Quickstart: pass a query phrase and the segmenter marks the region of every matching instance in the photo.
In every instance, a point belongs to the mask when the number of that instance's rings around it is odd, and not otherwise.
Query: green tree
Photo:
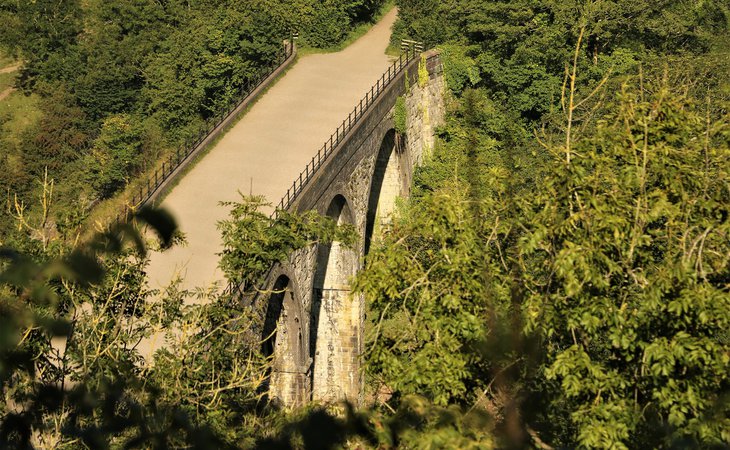
[[[41,107],[44,111],[44,115],[36,126],[26,129],[23,134],[22,139],[23,165],[30,176],[36,179],[41,178],[47,168],[52,178],[61,178],[63,169],[66,165],[81,157],[91,141],[92,131],[84,111],[75,104],[72,95],[62,86],[58,86],[55,91],[42,100]]]
[[[704,447],[727,445],[730,358],[726,331],[730,317],[728,223],[730,200],[727,163],[730,153],[727,118],[711,119],[709,106],[693,100],[663,81],[631,80],[611,102],[595,130],[570,142],[571,161],[566,163],[566,144],[549,146],[549,169],[533,190],[512,194],[513,205],[503,203],[503,190],[486,190],[478,199],[470,195],[468,170],[430,177],[434,191],[416,199],[386,231],[381,245],[373,247],[365,270],[357,278],[354,286],[368,298],[370,334],[366,362],[373,382],[392,392],[391,405],[407,394],[420,394],[437,404],[473,404],[508,422],[509,406],[500,413],[500,401],[520,407],[519,426],[550,443],[591,448],[652,448],[675,445]]]
[[[104,122],[99,137],[95,140],[91,152],[86,158],[86,164],[92,176],[91,183],[102,198],[106,198],[124,186],[129,178],[138,169],[141,158],[141,133],[140,126],[132,116],[120,115],[107,118]]]
[[[473,221],[468,197],[464,188],[438,191],[421,199],[418,205],[405,211],[405,217],[395,219],[381,245],[371,248],[366,268],[356,278],[353,288],[364,295],[368,304],[367,370],[375,381],[402,396],[416,394],[423,395],[438,405],[474,400],[475,384],[481,384],[484,367],[474,354],[475,346],[484,339],[487,323],[485,319],[491,306],[486,299],[490,281],[486,278],[490,263],[483,255],[483,246]]]
[[[78,35],[82,31],[83,14],[81,2],[77,0],[59,2],[52,0],[42,0],[30,2],[19,0],[1,0],[0,5],[0,20],[4,25],[0,31],[0,45],[7,49],[25,61],[21,77],[22,84],[27,88],[32,88],[37,80],[50,81],[69,80],[79,67],[74,51]]]
[[[260,210],[267,205],[262,197],[247,197],[242,195],[241,202],[226,202],[221,204],[231,208],[229,219],[218,222],[218,228],[222,235],[224,248],[221,254],[220,267],[230,281],[245,284],[251,287],[255,287],[273,264],[285,261],[293,251],[315,244],[338,241],[351,246],[355,241],[356,233],[351,225],[338,226],[331,218],[321,216],[312,210],[300,215],[281,211],[275,216],[268,216]]]
[[[6,247],[0,249],[0,386],[3,400],[0,404],[0,446],[11,448],[30,448],[34,446],[82,444],[91,447],[105,447],[118,438],[132,446],[142,442],[169,441],[170,437],[186,439],[192,443],[201,438],[214,447],[218,441],[206,428],[193,426],[185,417],[175,415],[175,407],[160,401],[153,390],[148,389],[135,371],[135,349],[140,330],[130,325],[129,319],[140,313],[143,273],[139,270],[144,260],[144,245],[136,227],[128,223],[118,225],[80,248],[70,249],[61,241],[43,242],[18,235],[12,242],[19,251]],[[160,235],[163,246],[169,245],[175,225],[170,216],[162,212],[144,209],[135,218],[149,225]]]
[[[626,448],[641,441],[643,446],[659,445],[663,439],[689,438],[703,445],[730,443],[727,396],[730,368],[726,332],[730,319],[730,293],[727,286],[730,251],[727,236],[730,231],[727,163],[730,153],[726,117],[712,122],[707,109],[662,83],[652,85],[649,93],[635,81],[623,87],[610,114],[599,123],[596,134],[579,139],[567,150],[574,154],[569,163],[565,162],[565,145],[555,152],[563,157],[532,198],[526,199],[522,225],[528,230],[519,243],[520,277],[525,286],[523,308],[527,328],[543,335],[548,353],[547,377],[559,379],[564,394],[577,402],[571,417],[578,427],[577,443],[592,448]]]

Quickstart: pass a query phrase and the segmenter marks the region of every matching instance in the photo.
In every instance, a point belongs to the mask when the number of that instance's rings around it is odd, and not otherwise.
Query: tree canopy
[[[640,2],[464,1],[440,2],[401,0],[400,17],[393,39],[408,37],[441,47],[451,108],[430,159],[416,172],[413,195],[368,255],[366,269],[356,277],[355,287],[368,300],[370,329],[365,359],[372,384],[393,393],[387,404],[392,408],[416,394],[437,405],[457,405],[467,412],[482,408],[493,420],[498,446],[536,446],[544,448],[719,448],[729,443],[728,400],[730,357],[726,332],[730,302],[728,228],[729,89],[723,79],[730,62],[727,50],[728,8],[719,2]]]

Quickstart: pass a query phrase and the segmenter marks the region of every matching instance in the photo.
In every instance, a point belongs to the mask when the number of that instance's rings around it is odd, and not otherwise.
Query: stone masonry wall
[[[322,248],[312,247],[294,252],[281,270],[292,278],[298,307],[307,318],[301,319],[302,334],[307,341],[312,336],[313,345],[307,347],[307,355],[277,354],[276,358],[281,372],[272,374],[270,394],[286,406],[296,406],[310,399],[326,402],[346,399],[361,404],[363,381],[360,357],[363,351],[364,299],[349,292],[349,275],[355,273],[362,265],[365,255],[365,236],[370,193],[377,163],[377,156],[387,134],[393,129],[394,95],[388,99],[390,106],[383,108],[376,119],[368,129],[352,137],[359,143],[346,154],[338,154],[336,164],[324,171],[314,185],[298,202],[298,210],[313,209],[324,215],[335,196],[342,196],[351,214],[352,223],[360,234],[361,240],[350,253],[336,244],[332,245],[326,259],[321,257]],[[431,58],[428,65],[429,79],[425,86],[418,86],[417,73],[411,73],[410,89],[406,96],[407,135],[405,145],[397,156],[401,189],[397,188],[392,177],[385,176],[382,193],[387,196],[408,195],[413,169],[427,158],[434,144],[434,129],[444,121],[444,95],[445,83],[438,58]],[[318,266],[328,266],[324,280],[318,281]],[[283,342],[275,348],[277,352],[288,353],[287,346]],[[391,198],[385,199],[381,194],[379,207],[394,202]],[[282,311],[281,326],[285,324],[290,316]],[[280,333],[283,338],[290,333]],[[314,317],[316,309],[320,317]],[[339,277],[346,274],[348,279]]]
[[[430,75],[429,81],[424,87],[416,83],[410,86],[409,92],[406,96],[406,124],[407,130],[406,149],[410,159],[410,168],[414,168],[422,164],[429,155],[434,146],[435,138],[435,128],[443,123],[445,112],[444,92],[446,87],[442,70],[439,65]]]

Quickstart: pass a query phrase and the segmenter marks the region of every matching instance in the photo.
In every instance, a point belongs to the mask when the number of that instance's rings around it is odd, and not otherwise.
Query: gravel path
[[[161,204],[177,218],[181,230],[186,236],[187,244],[161,253],[152,253],[147,273],[150,288],[159,288],[167,285],[178,274],[183,278],[182,288],[206,287],[215,282],[223,283],[223,275],[217,266],[222,245],[216,223],[227,217],[228,209],[219,205],[220,201],[238,200],[238,191],[262,195],[273,204],[277,203],[295,178],[348,113],[381,74],[387,70],[390,59],[385,53],[397,13],[394,8],[364,36],[341,52],[304,56],[281,78],[180,182]]]

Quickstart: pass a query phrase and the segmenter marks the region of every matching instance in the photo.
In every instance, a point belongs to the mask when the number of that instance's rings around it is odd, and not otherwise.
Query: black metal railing
[[[394,79],[402,72],[405,67],[421,53],[414,48],[400,56],[376,82],[332,134],[296,179],[276,207],[275,215],[282,210],[288,210],[304,188],[322,166],[344,138],[360,120]]]
[[[278,218],[281,211],[288,211],[295,201],[318,171],[322,167],[351,130],[357,125],[393,80],[405,70],[412,61],[420,56],[422,47],[412,46],[396,60],[376,82],[326,141],[317,153],[301,172],[283,197],[270,217],[274,219]],[[227,287],[224,291],[224,295],[232,295],[236,293],[244,293],[246,289],[245,283],[230,281]]]
[[[200,150],[206,140],[225,121],[233,114],[240,105],[246,101],[259,86],[288,60],[294,53],[295,48],[292,39],[284,45],[275,61],[265,67],[260,68],[254,76],[248,79],[246,83],[241,86],[238,94],[233,101],[216,115],[207,119],[195,137],[189,139],[164,161],[161,167],[156,168],[154,174],[147,178],[146,182],[141,185],[121,212],[116,217],[113,223],[119,223],[128,220],[135,211],[149,202],[160,188],[190,156]]]

